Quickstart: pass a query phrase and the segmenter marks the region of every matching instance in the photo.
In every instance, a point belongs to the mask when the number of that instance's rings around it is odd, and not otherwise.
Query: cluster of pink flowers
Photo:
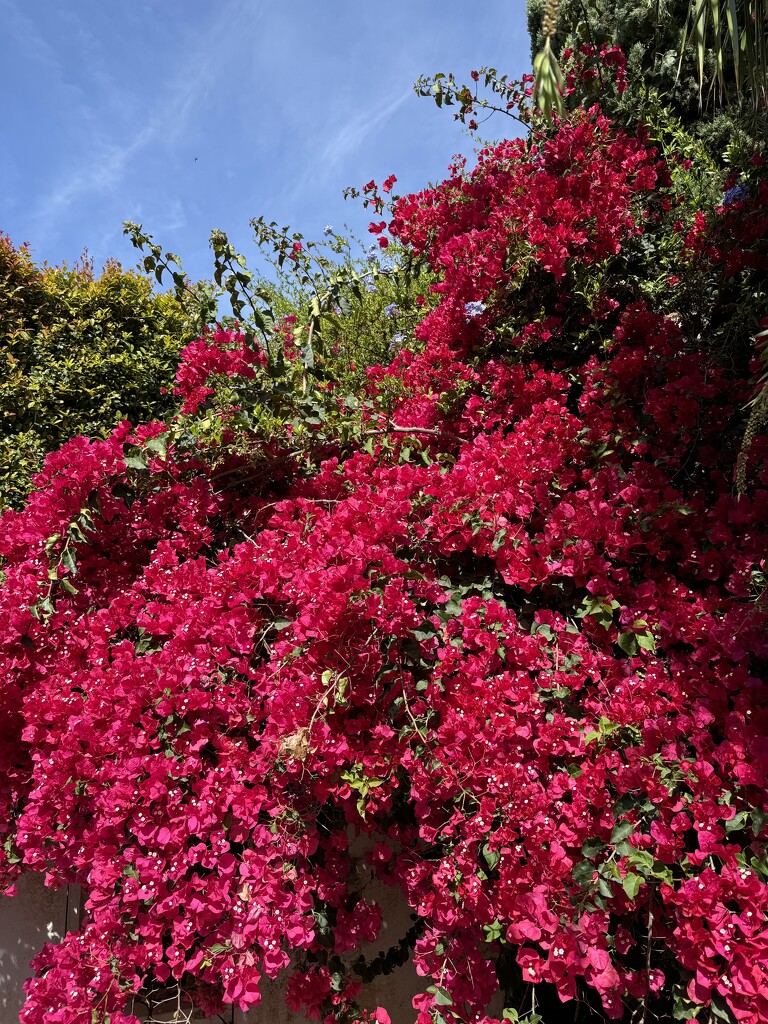
[[[205,337],[199,338],[186,347],[182,353],[174,393],[183,399],[181,409],[182,413],[194,413],[215,392],[209,381],[216,375],[251,378],[256,375],[256,367],[265,367],[267,360],[262,348],[246,345],[243,335],[232,336],[227,332],[220,329]]]
[[[485,1022],[505,965],[519,998],[585,1000],[615,1020],[644,1000],[663,1020],[712,1005],[744,1024],[767,1019],[768,891],[765,874],[768,689],[759,671],[768,655],[765,606],[754,599],[768,544],[767,445],[757,438],[750,453],[750,492],[737,501],[731,483],[748,378],[713,360],[674,322],[639,301],[621,304],[611,293],[610,274],[588,317],[593,347],[579,349],[567,313],[573,274],[617,257],[664,195],[669,173],[643,139],[622,135],[595,111],[575,116],[542,146],[510,141],[482,152],[476,169],[395,203],[388,232],[430,260],[440,301],[416,329],[422,346],[370,371],[370,446],[303,474],[274,447],[255,484],[176,450],[172,426],[121,427],[107,441],[74,440],[50,458],[26,509],[0,523],[4,581],[0,596],[2,874],[8,887],[21,872],[43,872],[49,885],[78,882],[88,895],[83,929],[39,953],[22,1017],[23,1024],[129,1023],[131,998],[148,983],[178,982],[199,1006],[258,1004],[260,978],[289,971],[289,1006],[326,1021],[389,1021],[385,1010],[358,1010],[364,974],[352,954],[378,935],[382,914],[364,893],[369,875],[399,887],[418,921],[412,957],[426,984],[414,1007],[419,1022]],[[193,414],[226,375],[258,375],[264,360],[237,335],[220,332],[187,348],[177,383],[185,412]],[[525,277],[542,283],[543,314],[500,347],[497,330],[514,316],[517,285]],[[349,841],[354,832],[370,837],[363,881]]]

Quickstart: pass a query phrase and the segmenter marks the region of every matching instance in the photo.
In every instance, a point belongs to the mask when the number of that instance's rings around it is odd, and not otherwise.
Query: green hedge
[[[16,247],[7,236],[0,235],[0,492],[0,508],[22,505],[31,487],[33,475],[41,469],[46,454],[74,435],[102,436],[124,417],[136,422],[163,416],[169,405],[161,390],[172,385],[179,350],[194,335],[186,312],[176,297],[154,293],[149,279],[110,260],[98,277],[87,258],[73,268],[36,266],[26,246]]]

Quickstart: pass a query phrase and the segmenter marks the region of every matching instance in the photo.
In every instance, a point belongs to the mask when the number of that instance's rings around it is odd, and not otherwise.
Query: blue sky
[[[99,265],[110,255],[131,266],[137,259],[121,228],[124,219],[139,221],[165,248],[179,253],[193,278],[210,274],[207,238],[212,228],[222,228],[249,258],[254,253],[248,221],[259,214],[318,238],[327,223],[340,230],[345,221],[361,236],[369,219],[359,205],[342,200],[342,188],[397,174],[397,191],[412,191],[441,178],[453,153],[471,154],[472,145],[450,113],[413,94],[412,84],[420,74],[451,70],[463,82],[471,69],[487,63],[517,77],[529,68],[529,45],[525,25],[525,0],[486,0],[477,4],[396,0],[384,5],[335,0],[79,0],[0,0],[0,31],[6,87],[1,107],[5,141],[0,156],[0,228],[16,242],[28,241],[37,260],[74,262],[86,246]],[[505,120],[488,129],[492,133],[514,132],[514,124]]]

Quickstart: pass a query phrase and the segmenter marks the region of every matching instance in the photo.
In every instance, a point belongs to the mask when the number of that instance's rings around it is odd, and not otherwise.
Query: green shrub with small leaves
[[[21,506],[31,488],[34,474],[41,469],[46,455],[74,435],[104,436],[123,418],[136,422],[164,416],[170,405],[162,390],[172,386],[179,351],[195,334],[188,310],[172,295],[155,293],[149,279],[110,260],[98,276],[87,257],[73,267],[36,267],[27,246],[16,247],[9,238],[0,234],[0,508]]]

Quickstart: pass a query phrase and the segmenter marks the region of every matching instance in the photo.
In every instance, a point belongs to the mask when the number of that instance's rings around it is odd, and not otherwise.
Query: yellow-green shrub
[[[74,267],[36,267],[26,246],[16,247],[7,237],[0,235],[0,508],[22,504],[30,488],[33,475],[40,470],[46,454],[77,433],[95,436],[107,434],[122,417],[137,422],[164,415],[168,405],[162,390],[172,385],[178,351],[193,335],[185,308],[171,295],[154,293],[149,279],[110,260],[98,276],[87,257]]]

